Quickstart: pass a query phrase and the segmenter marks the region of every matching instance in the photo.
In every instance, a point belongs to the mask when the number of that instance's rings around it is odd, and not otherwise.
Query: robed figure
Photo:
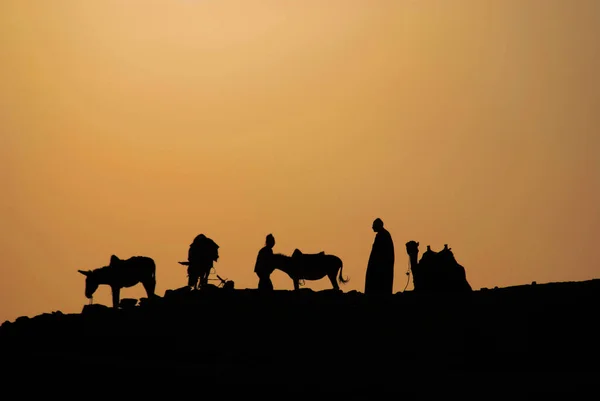
[[[274,235],[270,234],[266,236],[266,242],[264,247],[258,253],[254,270],[259,279],[258,288],[260,290],[273,290],[273,286],[270,277],[273,271],[273,264],[272,262],[273,250],[275,243]]]
[[[378,218],[373,221],[372,229],[376,234],[369,259],[366,273],[365,290],[365,294],[372,294],[389,295],[393,294],[394,265],[395,259],[393,240],[390,234],[384,227],[383,221]]]

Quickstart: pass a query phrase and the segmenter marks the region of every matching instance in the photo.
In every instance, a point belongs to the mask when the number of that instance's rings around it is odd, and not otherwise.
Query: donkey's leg
[[[336,274],[335,272],[331,272],[327,274],[329,279],[330,280],[334,290],[339,290],[339,286],[336,279]]]
[[[142,282],[142,284],[146,292],[149,299],[153,297],[155,293],[156,281],[155,279],[151,278],[148,279]]]
[[[113,308],[117,308],[119,307],[120,299],[120,288],[116,286],[115,286],[113,287],[112,288],[112,294]]]
[[[189,273],[188,278],[188,286],[192,288],[192,289],[196,289],[197,285],[198,279],[197,275],[193,273]]]
[[[211,267],[210,267],[202,269],[200,277],[200,287],[205,287],[208,283],[208,278],[210,273]]]

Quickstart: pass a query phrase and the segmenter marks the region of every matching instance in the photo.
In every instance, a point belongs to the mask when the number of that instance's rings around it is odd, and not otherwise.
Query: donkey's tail
[[[343,270],[343,263],[341,259],[339,259],[339,263],[340,267],[338,279],[340,283],[345,284],[351,280],[348,278],[344,278],[342,274]]]

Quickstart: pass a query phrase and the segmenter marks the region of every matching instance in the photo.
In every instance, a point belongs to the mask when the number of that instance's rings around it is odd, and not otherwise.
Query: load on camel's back
[[[471,292],[472,289],[466,277],[466,273],[464,267],[457,262],[451,249],[445,244],[444,249],[438,252],[432,251],[429,245],[419,261],[418,259],[419,243],[415,241],[410,241],[406,243],[407,253],[409,257],[411,270],[413,277],[414,292],[447,292],[462,293]]]

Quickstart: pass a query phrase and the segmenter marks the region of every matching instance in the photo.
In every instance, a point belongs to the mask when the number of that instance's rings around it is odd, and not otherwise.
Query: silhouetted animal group
[[[345,284],[350,280],[342,275],[343,263],[340,257],[322,252],[307,255],[296,248],[291,256],[273,252],[274,237],[269,233],[266,246],[258,254],[255,271],[259,278],[259,290],[273,290],[270,275],[276,269],[285,273],[292,279],[295,291],[299,289],[302,281],[307,280],[313,281],[328,277],[334,290],[340,290],[338,283]],[[414,292],[468,292],[472,291],[466,277],[465,269],[456,260],[451,250],[446,244],[441,252],[433,252],[429,246],[418,261],[419,242],[410,241],[405,244],[410,263],[410,269],[407,273],[413,275]],[[156,279],[156,264],[152,258],[145,256],[134,256],[127,259],[121,259],[115,255],[111,255],[109,265],[92,270],[77,270],[86,277],[85,296],[91,301],[99,285],[111,286],[113,307],[120,307],[120,289],[130,287],[141,283],[146,291],[148,298],[155,297]],[[367,269],[365,293],[392,295],[394,254],[391,238],[380,219],[376,219],[372,227],[377,234]],[[194,289],[200,289],[208,284],[208,278],[214,263],[219,259],[218,244],[201,233],[193,240],[188,253],[188,262],[177,262],[188,267],[188,286]],[[219,278],[227,288],[233,288],[233,282]]]

